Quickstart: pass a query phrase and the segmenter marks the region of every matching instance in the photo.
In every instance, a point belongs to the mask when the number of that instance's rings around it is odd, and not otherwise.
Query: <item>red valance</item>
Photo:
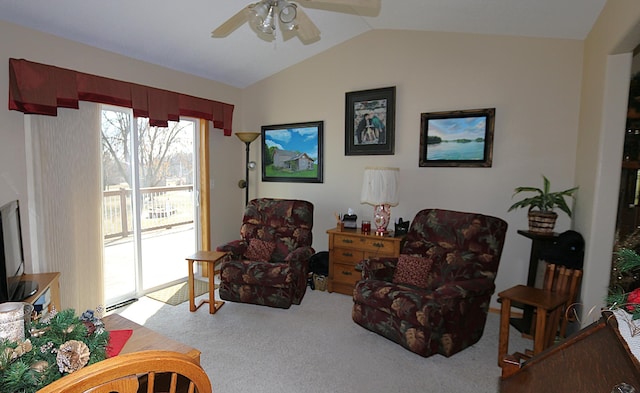
[[[58,107],[78,109],[78,100],[109,104],[132,108],[135,116],[148,118],[151,126],[168,127],[168,121],[178,121],[181,115],[211,120],[215,128],[223,129],[225,135],[232,135],[232,125],[233,105],[174,92],[107,78],[28,61],[23,59],[9,59],[9,110],[16,110],[29,114],[35,114],[56,116]]]

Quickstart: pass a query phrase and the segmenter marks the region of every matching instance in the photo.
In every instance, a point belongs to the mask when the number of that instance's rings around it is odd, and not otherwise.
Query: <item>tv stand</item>
[[[53,306],[56,310],[61,311],[59,281],[60,272],[56,272],[52,273],[32,274],[26,274],[22,276],[22,281],[30,281],[38,285],[35,293],[22,301],[26,302],[33,305],[40,297],[44,295],[47,290],[50,290],[50,295],[51,301],[49,307],[49,312]]]
[[[37,293],[39,286],[37,282],[33,281],[27,281],[22,279],[18,284],[16,291],[11,301],[19,302],[24,300]]]

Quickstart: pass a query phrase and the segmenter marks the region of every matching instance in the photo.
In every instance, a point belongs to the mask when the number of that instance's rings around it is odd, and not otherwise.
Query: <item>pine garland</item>
[[[640,319],[640,287],[630,291],[621,285],[610,285],[609,293],[606,299],[606,303],[609,309],[616,309],[620,308],[631,314],[633,320]],[[640,269],[640,255],[634,250],[627,248],[621,248],[615,252],[614,266],[612,270],[620,277],[617,282],[622,283],[622,277],[631,275],[635,277]]]
[[[90,310],[77,317],[73,309],[68,309],[57,313],[53,311],[48,317],[32,322],[31,336],[23,342],[11,342],[7,340],[0,340],[0,384],[3,393],[32,393],[67,374],[61,370],[57,359],[59,347],[73,340],[84,343],[88,349],[90,354],[87,364],[92,364],[105,359],[109,336],[98,314]]]

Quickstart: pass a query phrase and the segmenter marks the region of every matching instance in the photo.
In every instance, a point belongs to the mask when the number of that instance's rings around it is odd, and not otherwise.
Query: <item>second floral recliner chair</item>
[[[353,298],[354,304],[352,314],[353,320],[364,327],[398,343],[421,356],[429,356],[438,353],[448,357],[477,342],[483,333],[491,298],[495,288],[494,282],[497,272],[508,224],[499,218],[479,214],[436,209],[427,209],[419,212],[413,220],[398,258],[374,258],[361,262],[362,278],[355,286]]]

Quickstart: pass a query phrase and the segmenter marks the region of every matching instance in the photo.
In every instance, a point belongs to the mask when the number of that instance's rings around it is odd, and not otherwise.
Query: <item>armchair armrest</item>
[[[308,272],[309,259],[316,253],[313,248],[309,246],[303,246],[305,247],[300,247],[289,253],[285,259],[285,262],[288,262],[290,266],[296,270],[305,274]]]
[[[442,284],[434,290],[434,297],[442,299],[443,298],[453,299],[458,298],[460,299],[493,294],[495,287],[493,280],[486,278],[476,278],[474,279],[453,281]]]
[[[247,249],[249,245],[243,240],[235,240],[222,245],[221,245],[216,248],[216,251],[229,252],[231,255],[232,259],[240,259]]]
[[[491,296],[495,288],[493,280],[485,278],[476,278],[467,280],[453,281],[442,285],[430,292],[426,292],[423,298],[423,312],[425,312],[424,320],[435,326],[439,326],[438,330],[442,337],[446,334],[452,337],[470,337],[482,331],[486,318]],[[454,345],[463,345],[462,341],[452,343]]]
[[[363,260],[356,265],[356,270],[360,270],[362,273],[362,279],[366,280],[373,279],[373,280],[392,281],[393,276],[397,265],[398,258],[386,257],[381,257],[377,258],[372,258]]]

